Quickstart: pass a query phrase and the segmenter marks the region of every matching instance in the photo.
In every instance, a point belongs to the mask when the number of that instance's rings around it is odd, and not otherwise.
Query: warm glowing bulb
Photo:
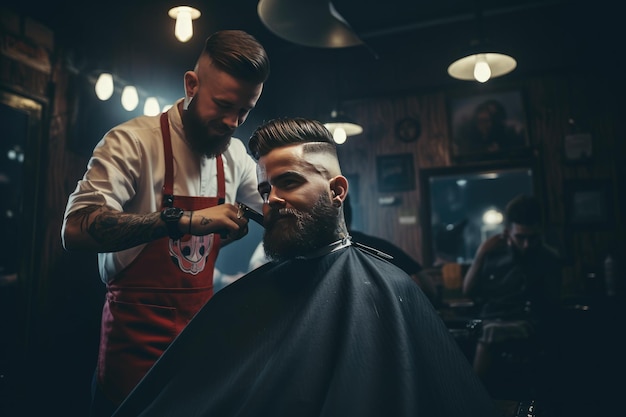
[[[133,111],[137,106],[139,101],[138,94],[136,87],[132,86],[126,86],[123,90],[121,100],[122,105],[125,110],[129,111]]]
[[[491,76],[491,68],[487,62],[485,54],[478,54],[476,57],[476,62],[474,68],[474,78],[478,81],[482,83],[486,82]]]
[[[182,42],[187,42],[192,37],[193,33],[191,14],[188,11],[184,10],[179,12],[176,20],[175,29],[175,36]]]
[[[193,34],[193,29],[192,20],[196,19],[200,16],[200,12],[198,10],[188,6],[179,6],[169,10],[169,16],[176,19],[175,30],[175,35],[178,40],[182,42],[186,42],[190,40]]]
[[[346,142],[347,136],[345,129],[342,127],[337,127],[333,132],[333,140],[338,144],[342,144]]]
[[[144,107],[144,115],[149,116],[155,116],[159,114],[160,112],[160,107],[158,101],[155,97],[148,97],[145,102]]]
[[[489,225],[494,225],[501,224],[503,220],[503,214],[499,211],[495,209],[489,209],[484,212],[482,218],[483,223]]]
[[[114,91],[114,86],[112,74],[108,73],[101,73],[95,85],[95,91],[97,96],[100,100],[105,101],[109,99],[112,95]]]

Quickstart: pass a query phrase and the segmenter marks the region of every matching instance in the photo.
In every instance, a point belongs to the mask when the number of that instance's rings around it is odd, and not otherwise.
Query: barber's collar
[[[313,251],[306,255],[296,257],[296,259],[311,259],[319,257],[344,248],[352,245],[351,238],[350,236],[346,236],[346,237],[336,241],[326,246]]]

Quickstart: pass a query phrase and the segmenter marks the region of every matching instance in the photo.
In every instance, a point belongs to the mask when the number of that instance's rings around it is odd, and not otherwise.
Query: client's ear
[[[331,193],[333,200],[338,199],[341,203],[345,200],[348,190],[348,182],[346,178],[342,176],[337,176],[330,180],[330,185]]]

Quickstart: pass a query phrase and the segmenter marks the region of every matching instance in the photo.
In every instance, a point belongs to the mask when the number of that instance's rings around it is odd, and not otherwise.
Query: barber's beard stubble
[[[221,154],[226,151],[230,142],[232,133],[226,126],[219,122],[215,121],[203,121],[198,113],[197,106],[197,98],[190,102],[188,109],[182,112],[182,116],[183,128],[187,142],[194,152],[211,158]],[[210,133],[215,130],[219,131],[223,131],[227,130],[227,134],[217,135]]]
[[[309,213],[303,212],[292,208],[272,209],[266,220],[263,242],[266,255],[270,260],[283,260],[305,255],[319,248],[329,244],[335,240],[338,228],[338,220],[339,208],[333,205],[328,195],[322,194]]]

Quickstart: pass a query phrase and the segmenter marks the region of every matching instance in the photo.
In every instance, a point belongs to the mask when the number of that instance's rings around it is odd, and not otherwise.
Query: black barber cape
[[[430,417],[443,416],[484,417],[496,415],[492,402],[463,354],[429,301],[410,277],[397,267],[354,246],[350,246],[313,259],[299,259],[263,265],[217,293],[198,313],[121,405],[114,416],[293,417],[382,417]]]

